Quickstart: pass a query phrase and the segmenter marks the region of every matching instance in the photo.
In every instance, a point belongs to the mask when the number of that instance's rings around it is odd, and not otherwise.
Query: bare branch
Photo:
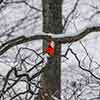
[[[87,72],[95,78],[99,80],[100,80],[100,77],[98,77],[89,70],[82,67],[81,64],[81,63],[76,53],[74,52],[73,51],[70,47],[70,51],[75,57],[78,62],[78,64],[79,68],[80,68],[85,71]]]
[[[80,0],[77,0],[73,8],[66,18],[65,19],[64,25],[63,28],[65,28],[65,27],[68,22],[69,17],[74,13],[77,7]]]
[[[3,1],[5,0],[0,0],[0,5]]]
[[[71,43],[79,40],[83,38],[92,32],[99,32],[100,31],[100,27],[99,26],[95,26],[97,27],[86,28],[84,31],[77,35],[73,36],[67,36],[59,37],[59,34],[57,38],[57,36],[55,37],[54,38],[52,34],[52,36],[48,35],[34,35],[29,37],[21,36],[14,39],[10,40],[6,42],[0,46],[0,55],[1,55],[11,48],[20,44],[35,40],[41,40],[42,39],[47,40],[51,40],[61,43]]]
[[[18,4],[23,3],[32,9],[36,10],[37,11],[42,12],[42,10],[33,6],[31,6],[26,0],[23,0],[19,1],[7,1],[6,3],[6,1],[3,3],[8,4]]]

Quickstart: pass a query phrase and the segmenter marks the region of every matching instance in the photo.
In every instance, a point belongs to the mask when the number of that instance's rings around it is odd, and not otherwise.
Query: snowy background
[[[41,13],[42,7],[41,0],[25,0],[27,1],[23,2],[20,0],[5,0],[4,3],[0,4],[0,44],[4,43],[9,40],[18,36],[24,35],[26,36],[30,36],[34,34],[41,34],[42,30],[42,11]],[[62,96],[62,100],[100,100],[100,79],[97,79],[94,77],[88,72],[84,71],[80,68],[79,67],[78,62],[74,55],[69,51],[67,55],[68,59],[62,57],[61,70],[62,68],[61,76]],[[67,44],[62,44],[62,54],[64,54],[69,47],[70,44],[70,47],[80,60],[81,64],[82,67],[86,69],[91,71],[96,77],[100,78],[100,34],[99,32],[95,32],[88,35],[79,41],[76,42],[71,44],[65,43]],[[79,0],[79,2],[74,12],[68,19],[64,33],[67,36],[77,35],[78,33],[88,27],[95,26],[99,26],[100,22],[100,11],[100,0]],[[42,41],[38,40],[40,41],[32,41],[12,48],[5,53],[1,56],[0,57],[0,74],[2,75],[6,75],[9,70],[15,65],[15,60],[17,52],[18,54],[18,49],[22,47],[26,47],[34,50],[41,54],[42,50]],[[69,14],[73,8],[76,2],[76,0],[64,0],[63,3],[63,23],[66,18]],[[36,54],[32,52],[26,51],[28,50],[23,50],[21,53],[21,57],[23,58],[27,56],[27,55],[31,55],[30,58],[30,63],[33,64],[35,59]],[[20,86],[23,84],[23,88],[21,87],[22,91],[25,87],[24,84],[20,82],[17,87],[15,91],[19,91]],[[0,82],[1,86],[2,86],[3,82]],[[33,8],[38,8],[38,10]],[[10,100],[9,97],[8,100]]]

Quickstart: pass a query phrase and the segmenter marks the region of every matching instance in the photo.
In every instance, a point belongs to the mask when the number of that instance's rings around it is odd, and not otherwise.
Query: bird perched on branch
[[[45,66],[48,62],[49,64],[48,59],[49,58],[54,56],[54,49],[55,45],[54,41],[49,41],[48,44],[47,48],[44,49],[44,53],[46,54],[43,55],[44,61],[43,63]]]
[[[46,48],[45,48],[44,52],[48,54],[51,58],[52,57],[54,56],[54,51],[55,43],[53,41],[49,41],[48,43],[48,47]]]

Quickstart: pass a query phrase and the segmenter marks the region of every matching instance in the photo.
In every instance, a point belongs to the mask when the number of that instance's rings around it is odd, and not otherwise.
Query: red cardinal
[[[52,41],[48,42],[48,47],[44,50],[45,52],[46,53],[50,56],[54,56],[54,43],[55,42]]]

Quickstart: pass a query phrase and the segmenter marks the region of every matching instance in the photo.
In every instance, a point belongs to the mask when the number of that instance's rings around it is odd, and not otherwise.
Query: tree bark
[[[60,58],[61,50],[61,44],[57,43],[55,43],[55,52],[53,57],[49,58],[49,63],[44,67],[47,67],[47,69],[43,74],[41,78],[41,86],[43,89],[39,91],[39,96],[34,100],[54,100],[51,96],[53,95],[60,99],[61,100],[60,96],[61,90],[61,77],[60,79],[61,75],[61,56]],[[62,30],[62,0],[42,0],[43,12],[43,32],[48,33],[57,34],[61,34]],[[48,42],[44,40],[43,43],[43,52],[44,50],[47,46],[47,44]]]

